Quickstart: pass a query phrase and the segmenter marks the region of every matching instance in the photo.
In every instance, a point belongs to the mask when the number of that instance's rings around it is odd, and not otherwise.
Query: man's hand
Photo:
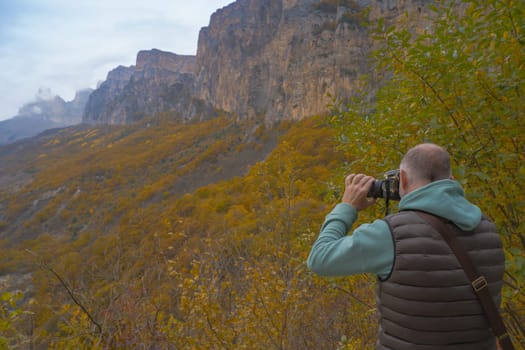
[[[351,174],[346,177],[345,182],[345,193],[344,191],[342,202],[346,203],[352,206],[358,211],[362,210],[367,208],[375,203],[375,198],[367,198],[367,194],[371,187],[375,177],[368,176],[363,174]]]

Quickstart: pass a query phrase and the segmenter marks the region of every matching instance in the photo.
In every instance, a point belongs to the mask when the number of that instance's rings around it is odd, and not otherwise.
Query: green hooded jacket
[[[326,216],[319,235],[312,247],[307,262],[308,268],[318,274],[328,276],[341,276],[362,273],[373,273],[384,279],[390,274],[394,260],[394,247],[392,235],[388,226],[384,220],[376,220],[371,223],[361,225],[355,229],[351,235],[347,235],[358,216],[356,209],[345,203],[340,203]],[[403,196],[399,204],[399,210],[420,210],[440,216],[453,222],[460,228],[464,230],[472,230],[480,223],[482,214],[480,209],[466,200],[464,191],[456,181],[450,180],[439,180],[417,189]]]

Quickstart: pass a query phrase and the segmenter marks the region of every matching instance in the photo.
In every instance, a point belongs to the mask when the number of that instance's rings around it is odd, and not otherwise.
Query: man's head
[[[418,188],[435,181],[452,178],[451,173],[450,158],[448,152],[443,148],[437,145],[429,143],[424,143],[411,148],[405,155],[402,160],[400,166],[400,195],[402,196]]]

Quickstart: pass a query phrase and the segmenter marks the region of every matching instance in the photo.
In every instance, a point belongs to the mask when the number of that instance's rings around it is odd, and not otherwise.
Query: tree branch
[[[64,279],[51,267],[47,264],[41,261],[40,257],[35,253],[29,250],[30,249],[25,249],[26,252],[30,254],[39,259],[38,266],[43,269],[47,270],[53,274],[64,288],[68,294],[75,304],[79,307],[95,326],[99,334],[102,334],[102,326],[94,318],[84,305],[80,301],[75,295],[71,288],[68,285]]]

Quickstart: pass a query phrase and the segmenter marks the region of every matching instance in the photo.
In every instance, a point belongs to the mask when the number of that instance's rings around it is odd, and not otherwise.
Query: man
[[[420,144],[407,152],[400,164],[400,212],[358,227],[353,231],[352,235],[346,235],[357,218],[357,212],[373,205],[376,199],[366,198],[375,178],[361,174],[351,174],[345,180],[345,190],[342,200],[326,217],[319,236],[312,248],[307,263],[311,270],[321,275],[338,276],[372,272],[378,276],[377,298],[379,319],[379,330],[377,349],[455,349],[496,350],[496,342],[469,281],[454,255],[439,233],[415,211],[423,211],[448,220],[462,230],[459,238],[480,273],[487,278],[492,296],[499,306],[504,268],[504,256],[500,239],[493,224],[484,217],[479,208],[466,200],[462,188],[452,177],[449,156],[446,150],[434,144]]]

